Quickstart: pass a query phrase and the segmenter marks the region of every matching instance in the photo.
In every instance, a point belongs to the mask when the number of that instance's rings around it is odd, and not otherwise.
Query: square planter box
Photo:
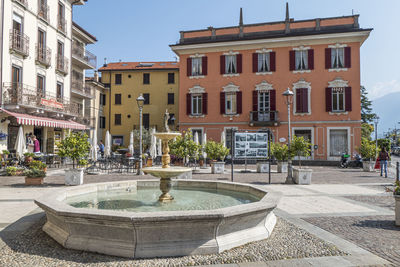
[[[269,163],[267,162],[257,162],[256,167],[257,165],[257,173],[268,173],[269,171]]]
[[[395,198],[395,224],[396,226],[400,226],[400,195],[396,195],[394,196]]]
[[[82,185],[83,183],[83,177],[84,175],[83,168],[79,168],[77,169],[66,169],[65,172],[65,185]]]
[[[312,170],[313,169],[303,168],[293,168],[293,177],[296,184],[307,185],[311,184]]]
[[[280,173],[287,173],[288,171],[288,162],[280,161],[278,161],[277,164],[277,172]]]
[[[44,177],[37,177],[33,178],[25,177],[25,185],[42,185],[44,180]]]
[[[223,174],[224,172],[224,170],[225,162],[212,162],[211,164],[211,168],[212,174]]]
[[[363,171],[366,172],[370,172],[374,171],[375,161],[363,161]]]

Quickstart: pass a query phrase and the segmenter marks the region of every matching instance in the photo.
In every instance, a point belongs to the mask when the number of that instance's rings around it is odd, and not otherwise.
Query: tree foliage
[[[216,160],[223,161],[230,151],[230,149],[226,148],[223,143],[217,142],[211,140],[207,142],[205,146],[205,152],[207,153],[207,157],[211,159],[212,160]]]
[[[175,138],[175,140],[171,140],[169,143],[170,150],[170,154],[176,156],[177,158],[184,159],[198,159],[198,158],[200,154],[201,146],[200,144],[196,144],[193,139],[192,131],[189,129],[188,131],[184,131],[182,135]]]
[[[363,123],[371,123],[373,122],[373,118],[377,115],[376,114],[372,112],[372,102],[368,97],[368,93],[365,87],[363,86],[361,86],[361,118]]]
[[[371,134],[372,134],[374,130],[374,126],[371,124],[366,123],[362,123],[361,136],[363,138],[368,138],[366,139],[371,140]]]
[[[361,141],[361,146],[358,148],[356,148],[361,155],[364,160],[374,160],[376,156],[377,152],[377,149],[375,144],[373,141],[369,140],[366,138],[362,138]]]
[[[298,136],[294,136],[292,139],[290,146],[290,153],[291,155],[295,155],[299,157],[299,166],[301,166],[301,156],[306,157],[310,156],[311,152],[311,143],[306,140],[305,140],[303,136],[297,137]]]
[[[67,157],[71,159],[73,163],[73,169],[76,165],[80,160],[87,158],[89,156],[90,148],[90,144],[88,140],[88,136],[84,133],[80,132],[74,132],[69,135],[63,140],[57,144],[58,150],[59,148],[58,155],[63,158]]]
[[[289,156],[289,150],[287,144],[273,143],[271,145],[271,152],[274,157],[279,161],[287,161]]]

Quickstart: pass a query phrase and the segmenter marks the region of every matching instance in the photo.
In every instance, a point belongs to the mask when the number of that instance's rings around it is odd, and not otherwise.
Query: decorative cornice
[[[340,88],[348,87],[348,81],[343,80],[341,77],[337,77],[335,80],[328,82],[328,87],[335,88],[339,87]]]
[[[239,75],[239,73],[234,73],[230,74],[223,74],[223,77],[238,77]]]
[[[307,73],[311,73],[311,70],[293,70],[295,71],[291,71],[295,74],[300,74]]]
[[[221,88],[223,88],[223,92],[238,92],[240,87],[231,82],[232,83],[230,83],[227,85],[223,87]]]
[[[328,45],[328,48],[341,48],[349,46],[346,44],[335,43],[337,44],[332,45]]]
[[[189,93],[194,94],[198,94],[205,93],[205,88],[204,88],[199,85],[195,85],[194,87],[190,88],[189,89]]]
[[[337,72],[344,71],[348,71],[348,68],[332,68],[327,71],[332,72]]]
[[[203,75],[196,75],[194,76],[189,76],[189,79],[198,79],[205,78],[205,76]]]
[[[310,82],[306,82],[302,77],[300,80],[295,83],[293,83],[293,89],[302,88],[307,88],[311,90],[311,84]]]
[[[266,53],[271,52],[274,50],[270,49],[263,48],[259,50],[256,50],[256,53]]]
[[[229,55],[227,56],[232,55],[236,55],[240,53],[238,52],[234,52],[231,50],[228,52],[224,52],[223,55]]]
[[[309,46],[304,46],[302,45],[298,47],[294,47],[293,50],[296,51],[302,51],[311,49],[311,47]]]
[[[193,55],[188,56],[191,58],[200,58],[205,56],[205,54],[199,54],[197,53]]]
[[[271,84],[264,80],[265,81],[263,81],[259,84],[256,85],[255,88],[256,91],[267,91],[272,90],[274,89],[272,85],[273,84]]]

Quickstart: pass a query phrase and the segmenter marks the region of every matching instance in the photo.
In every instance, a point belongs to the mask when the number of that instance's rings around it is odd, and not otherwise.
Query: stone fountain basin
[[[276,218],[273,212],[280,198],[280,193],[269,192],[250,185],[237,183],[214,181],[202,181],[172,180],[172,186],[180,188],[191,187],[222,189],[249,193],[260,198],[257,202],[212,210],[171,211],[157,212],[132,212],[79,208],[75,208],[62,201],[68,197],[105,190],[128,188],[132,190],[142,187],[159,187],[159,180],[142,180],[91,184],[59,190],[35,200],[35,203],[45,211],[47,220],[42,229],[50,236],[63,246],[67,248],[88,251],[117,256],[136,258],[147,258],[217,253],[250,242],[265,239],[269,237],[276,223]]]
[[[175,166],[166,168],[158,167],[160,166],[156,166],[154,167],[147,167],[142,169],[142,170],[145,174],[149,174],[160,178],[171,178],[176,177],[186,172],[191,172],[192,170],[191,168]]]

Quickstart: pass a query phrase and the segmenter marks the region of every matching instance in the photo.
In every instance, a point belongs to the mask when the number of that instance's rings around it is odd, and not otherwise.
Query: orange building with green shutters
[[[291,133],[309,139],[314,146],[311,158],[322,160],[338,160],[342,152],[353,153],[360,144],[361,134],[360,69],[360,48],[373,29],[362,29],[358,22],[359,15],[303,20],[290,19],[287,11],[285,21],[254,24],[243,24],[242,15],[238,26],[219,28],[210,27],[206,29],[180,32],[180,41],[170,47],[180,57],[179,116],[180,131],[190,129],[200,134],[207,133],[207,139],[220,140],[221,132],[225,131],[227,136],[227,145],[230,145],[230,129],[248,130],[271,129],[275,142],[287,142],[288,130],[287,104],[282,94],[288,87],[294,92],[293,103],[291,107]]]

